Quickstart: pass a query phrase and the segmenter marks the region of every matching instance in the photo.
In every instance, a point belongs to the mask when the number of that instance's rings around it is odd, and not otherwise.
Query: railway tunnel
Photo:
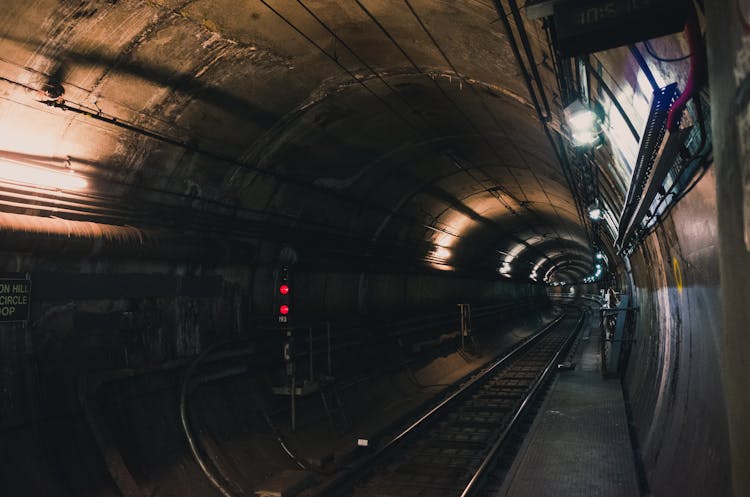
[[[578,374],[595,340],[593,377],[614,391],[624,421],[616,426],[633,475],[632,494],[612,486],[553,495],[750,496],[750,449],[747,336],[750,229],[746,189],[750,6],[746,0],[645,2],[474,0],[456,2],[429,0],[2,0],[0,15],[0,494],[13,497],[317,495],[315,488],[354,468],[371,465],[401,430],[475,380],[498,357],[531,344],[538,330],[583,323],[567,342],[570,369],[551,376],[537,416],[546,415],[567,374]],[[388,490],[366,495],[445,495],[434,489],[422,493]],[[592,472],[582,479],[611,481],[609,474]],[[606,409],[597,413],[597,422],[616,417]],[[597,448],[608,460],[608,438]],[[586,472],[568,461],[569,474]]]

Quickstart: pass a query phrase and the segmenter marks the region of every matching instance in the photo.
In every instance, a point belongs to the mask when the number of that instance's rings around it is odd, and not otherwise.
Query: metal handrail
[[[450,312],[438,313],[428,315],[415,318],[411,318],[384,324],[385,327],[397,330],[388,333],[388,336],[399,336],[422,330],[440,324],[458,322],[458,314],[455,310]],[[504,310],[511,309],[520,308],[519,301],[511,301],[498,304],[492,304],[472,307],[472,314],[475,319],[479,319]],[[521,305],[532,306],[538,299],[530,297],[522,301]],[[418,323],[412,326],[408,326],[411,322]]]
[[[392,331],[386,332],[386,336],[400,336],[411,332],[420,331],[429,327],[458,320],[458,313],[452,309],[451,311],[439,312],[400,319],[389,322],[375,323],[379,326]],[[518,301],[507,301],[497,304],[488,304],[472,307],[472,313],[475,318],[481,318],[511,308],[519,308],[523,305],[529,306],[542,300],[537,297],[528,297]],[[346,334],[347,330],[341,327],[335,326],[328,321],[297,324],[289,324],[286,328],[305,330],[311,328],[323,328],[329,323],[335,331],[334,335]],[[267,336],[273,336],[273,332],[278,330],[278,326],[274,324],[256,325],[253,329],[269,332]],[[359,329],[359,326],[355,325],[347,329]],[[265,319],[265,317],[257,317],[257,319]]]
[[[429,314],[386,323],[377,324],[384,330],[380,338],[396,338],[421,332],[440,326],[450,324],[458,324],[458,315],[456,311]],[[307,332],[311,328],[315,330],[326,331],[325,333],[316,333],[311,340],[315,343],[331,340],[331,348],[337,350],[354,347],[361,343],[359,339],[361,336],[358,332],[362,326],[338,327],[327,321],[316,323],[293,324],[288,327],[298,331]],[[474,319],[481,319],[509,309],[520,310],[528,310],[541,300],[532,296],[520,302],[506,302],[473,307],[472,312]],[[271,337],[275,336],[276,326],[256,326],[256,329],[265,331],[264,336]],[[353,341],[341,344],[341,338],[350,335],[355,338]],[[316,347],[314,353],[318,355],[324,352],[321,348]],[[301,357],[305,353],[297,352],[294,357]],[[330,336],[327,331],[330,326]],[[328,342],[324,348],[328,348]]]

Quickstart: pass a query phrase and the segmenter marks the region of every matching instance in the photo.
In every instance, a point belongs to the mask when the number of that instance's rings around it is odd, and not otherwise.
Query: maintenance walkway
[[[592,310],[573,360],[576,365],[574,370],[561,372],[553,385],[496,497],[636,497],[640,495],[633,449],[631,445],[623,393],[619,379],[606,379],[601,375],[600,324],[597,312]]]

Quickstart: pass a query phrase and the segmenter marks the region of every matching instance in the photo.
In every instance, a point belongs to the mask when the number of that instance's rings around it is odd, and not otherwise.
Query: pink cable
[[[675,131],[679,125],[679,120],[688,101],[698,92],[705,82],[705,75],[706,67],[705,52],[700,31],[697,15],[693,6],[686,22],[685,30],[689,45],[690,51],[690,70],[688,80],[684,90],[680,97],[676,100],[669,110],[667,122],[667,129],[671,132]]]

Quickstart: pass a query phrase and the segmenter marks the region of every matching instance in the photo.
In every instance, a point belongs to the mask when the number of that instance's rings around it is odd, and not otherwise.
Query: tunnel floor
[[[592,313],[587,320],[574,358],[575,370],[563,372],[557,377],[532,426],[508,474],[498,491],[486,494],[494,497],[549,497],[582,496],[634,497],[640,494],[622,387],[619,379],[605,379],[601,373],[600,334],[601,325],[597,313]]]

